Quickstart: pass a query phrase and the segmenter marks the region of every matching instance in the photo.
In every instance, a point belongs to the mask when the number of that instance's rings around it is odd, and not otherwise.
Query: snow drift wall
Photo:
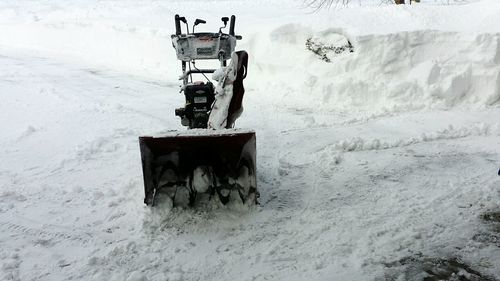
[[[340,30],[329,30],[313,34],[309,29],[295,25],[286,25],[274,30],[266,37],[258,35],[253,36],[249,44],[253,60],[253,72],[259,71],[259,83],[255,82],[256,91],[271,102],[304,109],[382,111],[412,110],[425,108],[480,107],[499,104],[500,96],[500,34],[486,34],[474,35],[428,30],[379,35],[347,36],[354,45],[355,52],[342,54],[335,57],[328,63],[306,49],[304,45],[307,38],[325,38],[334,33],[346,33]]]
[[[242,25],[239,30],[244,36],[237,48],[246,49],[250,55],[248,77],[246,81],[248,94],[281,107],[303,110],[386,112],[413,110],[427,108],[482,107],[499,104],[500,94],[500,33],[477,34],[427,30],[401,32],[392,34],[350,35],[344,30],[332,29],[316,32],[310,27],[294,24],[270,27],[263,23],[252,25]],[[39,52],[43,56],[75,59],[85,67],[105,67],[139,76],[175,82],[181,70],[170,41],[171,24],[126,22],[122,24],[108,23],[103,19],[91,19],[81,20],[77,17],[69,19],[53,16],[55,19],[40,22],[36,19],[27,18],[16,23],[0,24],[0,46]],[[308,38],[319,38],[326,43],[337,34],[348,37],[354,47],[354,53],[345,53],[332,57],[331,62],[325,62],[306,48],[305,44]],[[163,19],[166,12],[161,12]]]

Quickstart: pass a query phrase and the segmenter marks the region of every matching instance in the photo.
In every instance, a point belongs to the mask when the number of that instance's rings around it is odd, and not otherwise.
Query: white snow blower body
[[[154,205],[159,194],[166,195],[172,199],[174,205],[195,205],[202,197],[211,200],[219,200],[223,205],[235,200],[247,204],[256,204],[258,195],[256,181],[256,139],[254,130],[234,129],[234,121],[243,113],[242,101],[244,93],[243,81],[247,73],[248,54],[244,51],[235,52],[236,41],[243,37],[234,34],[235,16],[231,16],[230,21],[229,33],[223,33],[222,29],[227,27],[228,17],[221,18],[224,25],[217,33],[194,33],[194,27],[207,22],[196,18],[190,34],[186,18],[175,15],[175,34],[171,35],[173,47],[176,51],[177,59],[181,60],[182,74],[179,80],[182,80],[181,92],[185,97],[185,106],[175,110],[175,115],[180,117],[182,125],[188,127],[187,131],[172,131],[165,135],[157,137],[149,136],[139,136],[145,194],[144,204]],[[218,60],[220,67],[216,69],[197,69],[195,60]],[[193,81],[193,74],[203,77],[205,81]],[[181,23],[186,23],[186,33],[181,33]],[[207,77],[210,73],[216,85]]]

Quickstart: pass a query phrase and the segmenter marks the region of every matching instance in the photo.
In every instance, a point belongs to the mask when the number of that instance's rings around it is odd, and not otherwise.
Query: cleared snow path
[[[252,88],[248,89],[244,113],[237,126],[256,128],[258,139],[258,184],[261,194],[261,205],[246,213],[229,207],[214,210],[153,208],[143,206],[142,178],[137,136],[181,128],[173,114],[174,108],[182,103],[182,96],[177,93],[177,84],[146,81],[105,70],[80,68],[76,65],[4,51],[0,57],[0,124],[2,128],[0,174],[0,280],[370,280],[385,279],[420,280],[426,267],[438,266],[440,261],[461,260],[458,267],[462,274],[500,277],[500,256],[498,222],[485,219],[485,215],[500,211],[500,179],[497,175],[500,152],[499,108],[493,108],[474,111],[424,111],[363,117],[332,113],[320,114],[262,104]]]

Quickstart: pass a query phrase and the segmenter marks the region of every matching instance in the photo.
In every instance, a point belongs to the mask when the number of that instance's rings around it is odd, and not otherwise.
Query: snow
[[[213,137],[230,135],[241,134],[251,134],[255,132],[251,129],[239,128],[231,128],[233,129],[217,130],[194,129],[186,130],[175,130],[161,131],[156,135],[152,137],[192,137],[201,136],[205,137],[209,136],[213,136]]]
[[[223,73],[222,75],[216,71],[213,76],[213,79],[218,82],[215,88],[215,101],[213,104],[210,114],[208,122],[208,129],[219,130],[226,128],[230,105],[233,94],[233,83],[236,79],[238,70],[238,56],[234,51],[231,55],[231,59],[227,67],[223,67]]]
[[[465,1],[423,1],[418,5],[381,5],[379,1],[354,1],[348,7],[310,12],[301,1],[228,0],[224,1],[82,1],[23,1],[7,0],[0,2],[0,148],[0,280],[420,280],[444,266],[472,279],[476,274],[500,280],[499,222],[484,216],[500,211],[500,118],[500,1],[491,0]],[[138,135],[205,134],[197,131],[185,132],[173,110],[184,102],[179,90],[181,68],[170,41],[175,13],[208,21],[199,31],[216,31],[221,16],[237,15],[236,33],[244,36],[237,46],[250,54],[243,115],[236,121],[237,132],[255,131],[257,138],[257,181],[261,204],[250,209],[237,207],[173,208],[167,197],[155,208],[143,206],[143,190]],[[305,48],[307,38],[338,42],[348,38],[355,51],[332,57],[329,64]]]

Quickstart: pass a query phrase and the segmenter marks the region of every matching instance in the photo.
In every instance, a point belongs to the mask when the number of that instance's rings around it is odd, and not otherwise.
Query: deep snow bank
[[[289,107],[332,110],[394,111],[427,108],[448,108],[456,106],[484,106],[498,104],[500,97],[500,34],[482,34],[476,35],[426,30],[389,34],[355,36],[347,36],[353,43],[355,52],[342,54],[336,57],[329,63],[322,61],[313,53],[305,49],[304,44],[308,37],[323,38],[342,30],[328,30],[318,33],[313,33],[307,28],[295,25],[287,25],[276,29],[267,36],[255,35],[250,39],[249,48],[253,57],[254,70],[261,72],[254,84],[256,91],[275,103],[285,104]],[[290,79],[290,77],[300,77],[300,79]]]
[[[228,1],[215,2],[183,1],[147,2],[140,7],[134,2],[97,2],[90,6],[76,1],[68,5],[58,1],[35,5],[7,1],[0,5],[0,14],[5,19],[0,21],[0,46],[40,52],[44,56],[54,56],[74,59],[86,66],[105,67],[135,75],[175,82],[181,71],[169,38],[173,30],[172,16],[176,13],[186,14],[193,18],[200,16],[189,11],[195,7],[208,21],[207,26],[197,27],[201,30],[216,30],[219,17],[205,11],[217,9],[222,14],[238,14],[237,29],[245,38],[238,43],[238,48],[245,49],[250,53],[249,75],[246,84],[249,94],[281,108],[296,110],[351,111],[356,110],[372,113],[402,111],[426,108],[481,107],[498,104],[500,97],[500,34],[493,23],[491,13],[485,13],[484,19],[478,19],[472,24],[467,20],[447,22],[451,14],[466,18],[488,6],[492,12],[500,10],[500,5],[493,1],[485,0],[481,2],[458,6],[419,5],[396,7],[392,5],[377,7],[369,6],[332,12],[322,11],[317,14],[308,14],[296,5],[268,4],[264,2]],[[336,32],[348,37],[355,47],[355,53],[336,56],[329,64],[321,60],[305,48],[306,40],[311,37],[327,40]],[[278,24],[271,15],[283,17]],[[468,27],[465,32],[451,31],[464,28]]]

